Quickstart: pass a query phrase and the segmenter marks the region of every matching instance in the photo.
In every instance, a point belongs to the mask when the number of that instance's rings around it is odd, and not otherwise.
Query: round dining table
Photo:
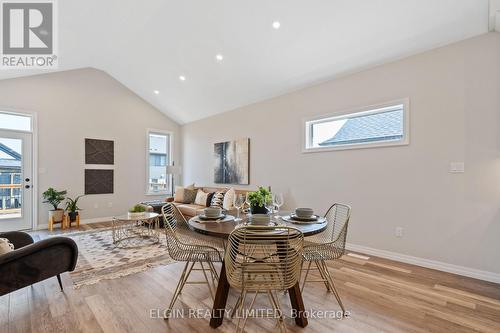
[[[190,228],[195,231],[203,234],[225,239],[229,238],[229,234],[239,225],[248,222],[248,216],[243,216],[241,221],[236,221],[230,217],[217,222],[203,221],[197,215],[188,221]],[[219,327],[223,322],[230,286],[226,276],[225,263],[223,260],[216,293],[211,314],[210,326],[213,328]],[[294,223],[286,221],[280,217],[288,216],[290,212],[281,212],[275,218],[279,225],[283,225],[296,228],[302,232],[305,237],[319,233],[325,230],[327,226],[327,221],[323,218],[319,218],[318,222],[310,223]],[[288,290],[292,308],[296,314],[295,319],[296,326],[305,327],[308,325],[307,316],[300,288],[298,282]]]

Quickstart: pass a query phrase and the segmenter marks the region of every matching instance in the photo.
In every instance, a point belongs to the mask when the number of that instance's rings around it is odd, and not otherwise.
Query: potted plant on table
[[[69,215],[70,222],[72,222],[76,221],[77,217],[79,214],[79,210],[81,210],[77,205],[79,198],[80,198],[84,195],[79,195],[81,196],[78,196],[74,199],[68,197],[66,203],[66,210],[68,213],[68,217]]]
[[[259,187],[258,191],[248,193],[248,200],[250,205],[250,209],[252,214],[267,214],[268,212],[266,207],[266,203],[273,199],[272,198],[270,191],[264,187]]]
[[[137,204],[131,208],[128,213],[128,217],[132,219],[133,218],[140,218],[144,216],[146,211],[146,207],[145,206],[140,204]]]
[[[48,203],[53,206],[54,210],[49,210],[49,219],[53,219],[54,222],[62,222],[64,214],[64,210],[58,207],[61,202],[65,199],[65,195],[68,194],[66,190],[62,191],[58,191],[53,188],[48,188],[42,195],[44,200],[43,203]]]

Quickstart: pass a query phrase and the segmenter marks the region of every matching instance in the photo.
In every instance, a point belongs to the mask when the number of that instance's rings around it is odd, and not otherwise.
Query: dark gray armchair
[[[15,232],[0,233],[0,238],[7,238],[14,246],[15,250],[0,256],[0,296],[49,278],[56,276],[58,280],[61,290],[63,290],[60,274],[69,271],[73,271],[76,265],[78,254],[78,249],[76,244],[72,239],[65,237],[54,237],[40,241],[35,243],[29,234],[23,232],[13,231]]]

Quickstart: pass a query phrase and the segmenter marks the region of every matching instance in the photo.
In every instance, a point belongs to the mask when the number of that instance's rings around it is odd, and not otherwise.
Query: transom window
[[[32,132],[32,117],[28,115],[24,115],[13,113],[0,111],[0,129],[14,130],[19,131]]]
[[[408,125],[409,125],[408,106],[407,100],[360,110],[353,112],[327,116],[305,121],[305,151],[317,151],[388,146],[408,144],[409,140]]]
[[[169,165],[171,160],[171,134],[166,133],[149,131],[148,134],[148,145],[147,170],[148,174],[147,179],[148,180],[147,189],[147,194],[167,194],[171,187],[171,176],[167,172],[167,165]]]

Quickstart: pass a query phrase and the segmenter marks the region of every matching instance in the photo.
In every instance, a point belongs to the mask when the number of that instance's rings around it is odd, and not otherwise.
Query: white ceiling
[[[343,74],[488,32],[488,0],[245,0],[134,0],[59,0],[59,70],[92,67],[104,70],[173,119],[181,123],[189,122],[275,96]],[[41,72],[18,71],[0,71],[0,79],[34,74]],[[272,29],[272,23],[275,19],[281,22],[280,30]],[[224,60],[219,63],[214,59],[217,53],[223,54]],[[181,82],[178,75],[184,75],[188,80]],[[157,95],[153,94],[154,89],[161,92]]]

